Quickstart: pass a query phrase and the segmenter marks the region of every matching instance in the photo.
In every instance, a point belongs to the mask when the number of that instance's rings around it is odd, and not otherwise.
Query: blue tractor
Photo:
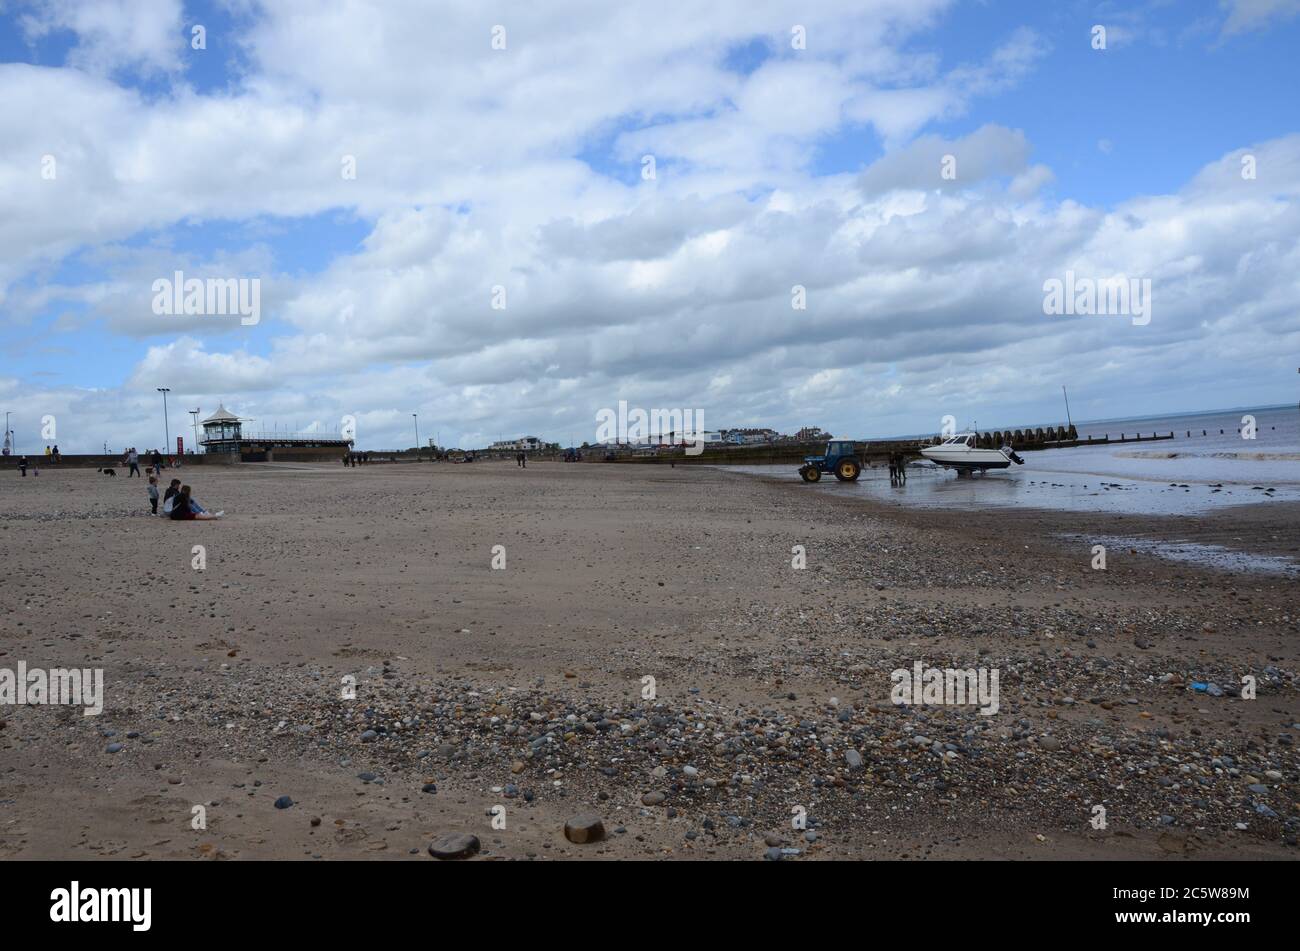
[[[824,455],[818,456],[806,456],[798,472],[805,482],[814,483],[820,481],[822,474],[834,474],[837,479],[843,482],[852,482],[858,480],[862,468],[858,456],[855,442],[850,440],[829,440]]]

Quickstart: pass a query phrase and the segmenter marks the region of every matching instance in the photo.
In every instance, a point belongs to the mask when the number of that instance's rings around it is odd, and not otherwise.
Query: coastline
[[[0,665],[103,666],[108,693],[102,717],[51,707],[0,707],[10,779],[2,857],[421,858],[430,839],[453,830],[479,835],[485,857],[762,857],[784,846],[785,858],[1080,857],[1294,857],[1297,695],[1295,582],[1114,551],[1104,573],[1090,569],[1090,547],[1059,533],[1161,536],[1175,525],[1163,517],[1006,510],[959,512],[908,508],[700,467],[554,464],[282,469],[272,465],[201,472],[198,496],[228,511],[223,523],[179,524],[145,516],[142,489],[80,470],[0,483],[0,553],[15,570],[0,607],[11,631]],[[1001,670],[1002,711],[988,718],[967,707],[892,705],[889,672],[920,662]],[[1277,501],[1175,520],[1202,541],[1235,539],[1261,554],[1283,554],[1298,535],[1300,506]],[[560,832],[569,816],[598,812],[611,835],[600,845],[574,846]],[[1248,671],[1259,679],[1259,701],[1194,693],[1193,680],[1232,684]],[[792,807],[806,808],[813,838],[789,826]],[[336,688],[343,676],[357,677],[358,700],[342,701]],[[191,546],[207,546],[207,570],[191,569]],[[508,826],[493,830],[487,810],[504,804]],[[195,804],[207,806],[207,830],[189,826]],[[1104,831],[1088,823],[1098,802],[1111,817]],[[489,567],[494,544],[506,546],[506,570]],[[792,546],[805,546],[807,569],[790,568]],[[656,700],[642,699],[643,676],[655,676]]]

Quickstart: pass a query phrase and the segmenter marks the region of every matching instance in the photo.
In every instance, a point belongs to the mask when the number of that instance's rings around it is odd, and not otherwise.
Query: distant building
[[[827,440],[834,438],[830,433],[824,431],[819,427],[802,427],[795,435],[796,440],[802,442],[815,442]]]
[[[781,437],[776,431],[769,428],[742,428],[722,431],[723,441],[745,445],[771,443],[776,441]]]
[[[490,450],[523,451],[537,451],[542,449],[544,444],[537,436],[525,436],[514,440],[506,440],[493,442],[490,446]]]
[[[204,432],[199,442],[208,453],[234,453],[243,454],[260,453],[276,449],[297,450],[329,450],[330,454],[346,450],[352,446],[352,440],[339,435],[325,433],[245,432],[242,426],[247,422],[229,411],[220,404],[218,410],[200,423]]]

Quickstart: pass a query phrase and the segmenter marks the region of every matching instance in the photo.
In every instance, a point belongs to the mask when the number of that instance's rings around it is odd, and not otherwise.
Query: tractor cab
[[[839,481],[856,481],[861,474],[861,464],[858,458],[856,442],[849,440],[829,440],[824,455],[805,457],[799,472],[805,482],[818,482],[823,474],[834,474]]]

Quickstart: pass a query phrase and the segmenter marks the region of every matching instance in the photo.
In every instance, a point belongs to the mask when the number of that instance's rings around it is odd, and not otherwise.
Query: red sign
[[[177,440],[177,455],[183,455],[184,452],[183,447],[183,437],[178,435]]]

